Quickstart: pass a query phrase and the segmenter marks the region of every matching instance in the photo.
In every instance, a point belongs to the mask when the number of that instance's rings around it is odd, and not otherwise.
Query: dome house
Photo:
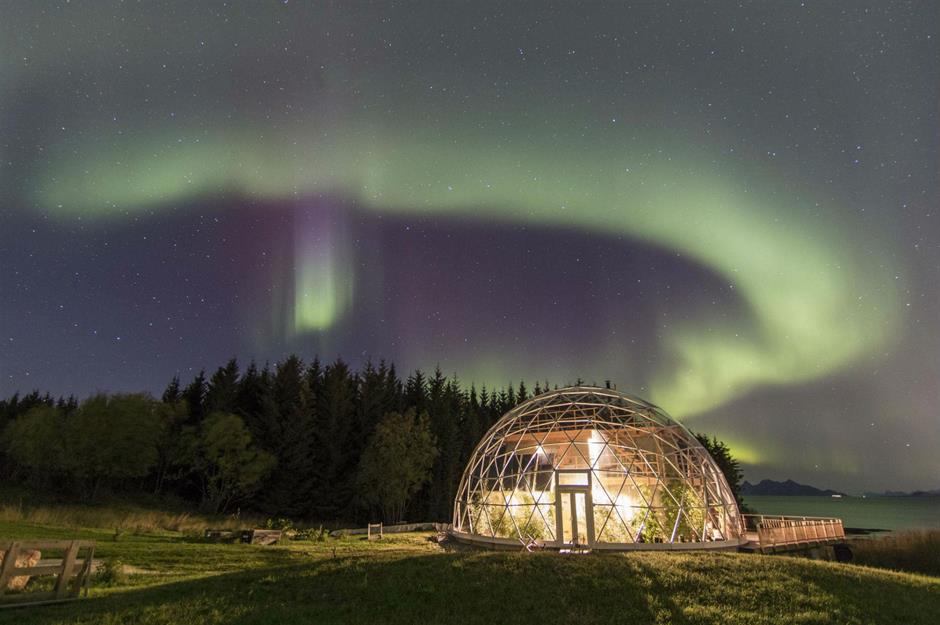
[[[611,389],[577,386],[546,392],[517,405],[492,426],[470,456],[455,499],[452,536],[459,541],[493,547],[519,548],[520,544],[561,550],[700,549],[733,548],[744,542],[741,515],[726,479],[703,445],[685,428],[649,402]]]

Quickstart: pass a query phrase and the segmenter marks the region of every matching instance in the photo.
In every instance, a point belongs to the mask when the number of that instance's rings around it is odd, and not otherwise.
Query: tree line
[[[195,503],[210,512],[252,511],[270,516],[325,520],[362,521],[366,519],[450,521],[454,496],[466,461],[485,431],[505,412],[531,396],[524,382],[497,389],[463,387],[456,376],[445,377],[439,369],[429,376],[418,369],[403,380],[392,364],[368,362],[357,372],[340,359],[324,366],[317,358],[307,364],[295,355],[272,366],[249,365],[243,371],[234,358],[207,377],[202,371],[184,385],[176,375],[158,399],[148,394],[96,394],[82,401],[32,393],[0,400],[0,474],[5,480],[71,498],[94,499],[104,494],[173,496]],[[735,491],[742,475],[728,448],[716,440],[700,436],[728,477]],[[531,395],[549,390],[548,382],[534,384]]]

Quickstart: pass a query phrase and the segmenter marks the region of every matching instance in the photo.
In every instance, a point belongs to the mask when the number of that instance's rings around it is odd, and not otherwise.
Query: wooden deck
[[[758,551],[764,553],[771,553],[800,550],[819,546],[836,544],[844,542],[845,536],[842,520],[837,518],[794,516],[745,515],[745,535],[749,542],[740,549],[747,551]]]

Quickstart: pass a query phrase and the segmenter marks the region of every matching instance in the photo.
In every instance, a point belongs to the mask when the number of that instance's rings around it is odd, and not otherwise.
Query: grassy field
[[[725,625],[768,623],[935,623],[940,610],[940,578],[802,559],[744,554],[653,554],[566,556],[551,554],[495,553],[443,550],[425,534],[408,534],[369,543],[354,537],[321,541],[298,541],[275,547],[206,543],[182,533],[160,529],[137,529],[116,536],[113,528],[80,529],[19,520],[0,521],[0,538],[88,538],[98,540],[96,557],[130,566],[132,574],[116,586],[93,582],[90,598],[63,605],[0,610],[0,623],[176,624],[201,623],[276,624],[307,623],[535,623],[721,623]]]
[[[0,523],[13,523],[20,522],[36,525],[70,528],[109,528],[119,532],[138,531],[166,531],[186,533],[201,533],[204,528],[233,529],[262,524],[264,519],[251,517],[237,517],[233,515],[218,515],[208,516],[193,512],[191,508],[180,502],[171,505],[167,502],[143,502],[115,501],[84,505],[51,501],[37,501],[38,497],[22,492],[11,493],[9,489],[0,490]],[[25,505],[23,501],[30,501],[30,505]]]

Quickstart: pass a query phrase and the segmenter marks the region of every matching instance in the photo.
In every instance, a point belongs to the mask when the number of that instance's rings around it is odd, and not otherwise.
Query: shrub
[[[281,530],[287,532],[294,530],[293,522],[287,518],[280,517],[276,518],[267,518],[265,525],[267,529],[272,529]]]
[[[116,586],[123,585],[127,580],[127,576],[125,572],[123,563],[118,558],[110,558],[103,561],[96,574],[96,581],[100,584],[107,586]]]

